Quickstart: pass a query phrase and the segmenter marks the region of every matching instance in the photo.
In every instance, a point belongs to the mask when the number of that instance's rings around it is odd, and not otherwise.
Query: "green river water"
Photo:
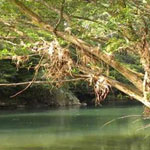
[[[134,106],[130,107],[92,108],[70,108],[47,110],[32,110],[4,111],[0,111],[0,150],[150,150],[150,126],[148,129],[149,120],[143,120],[140,116],[143,110],[142,106]],[[112,119],[117,119],[115,120],[111,122]]]

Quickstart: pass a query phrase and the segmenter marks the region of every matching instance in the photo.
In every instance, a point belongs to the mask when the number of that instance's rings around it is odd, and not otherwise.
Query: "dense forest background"
[[[141,102],[146,106],[145,111],[149,111],[150,105],[150,48],[149,43],[150,15],[150,1],[148,0],[84,0],[43,0],[1,0],[0,3],[0,81],[0,105],[4,106],[41,105],[55,106],[62,105],[70,105],[82,103],[86,103],[90,105],[99,105],[110,101],[115,100],[121,101],[134,99]],[[66,103],[66,99],[70,99],[70,101]]]

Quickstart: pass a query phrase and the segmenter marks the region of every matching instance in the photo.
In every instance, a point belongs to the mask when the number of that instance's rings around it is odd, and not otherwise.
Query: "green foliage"
[[[111,52],[118,51],[118,49],[122,46],[123,47],[124,42],[125,44],[125,40],[116,38],[116,37],[112,38],[108,41],[106,48],[107,53],[108,52]]]
[[[1,50],[0,51],[0,58],[4,57],[5,56],[13,56],[14,54],[8,50],[7,49],[3,49]]]
[[[15,78],[17,74],[17,72],[15,66],[12,65],[10,61],[6,60],[0,60],[0,81],[1,83],[6,82],[10,82],[14,80],[15,80]]]

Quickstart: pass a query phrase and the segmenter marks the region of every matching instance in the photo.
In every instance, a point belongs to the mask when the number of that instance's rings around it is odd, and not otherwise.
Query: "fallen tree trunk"
[[[143,95],[143,93],[136,88],[130,85],[125,84],[111,78],[103,75],[100,75],[100,77],[104,78],[108,83],[109,84],[113,87],[114,87],[124,93],[137,100],[142,103],[146,106],[150,108],[150,102],[145,101]],[[86,74],[88,74],[86,73],[94,75],[96,73],[92,70],[91,70],[85,66],[84,67],[82,66],[78,67],[80,68],[80,71]]]
[[[110,79],[112,78],[105,77],[109,84],[121,91],[126,94],[132,97],[142,103],[149,108],[150,108],[150,102],[149,101],[145,101],[144,96],[143,98],[143,93],[137,89],[134,88],[136,87],[132,87],[124,84],[115,80]]]
[[[139,101],[145,105],[149,107],[150,107],[150,103],[148,102],[147,104],[146,101],[145,102],[143,96],[142,92],[137,89],[136,88],[129,85],[124,84],[118,81],[117,81],[105,76],[103,76],[108,82],[111,86],[116,88],[126,94],[135,99]]]

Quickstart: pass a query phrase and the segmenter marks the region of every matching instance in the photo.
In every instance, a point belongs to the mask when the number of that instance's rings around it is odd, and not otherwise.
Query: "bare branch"
[[[140,115],[129,115],[125,116],[122,116],[118,118],[113,119],[105,123],[101,128],[103,128],[108,125],[118,120],[129,118],[134,117],[138,118],[142,116]]]
[[[80,16],[71,15],[69,16],[77,19],[84,20],[85,20],[99,24],[100,24],[102,23],[96,20],[84,17]]]
[[[66,82],[72,82],[82,80],[86,79],[85,78],[84,76],[84,78],[70,79],[66,80],[68,79],[64,80],[56,81],[30,81],[26,82],[14,83],[4,83],[0,84],[0,87],[13,87],[25,85],[33,83],[31,84],[49,84],[53,83]]]
[[[42,0],[36,0],[39,1],[43,4],[49,9],[52,10],[58,14],[60,14],[60,10],[57,9],[49,5],[46,1]],[[69,23],[70,22],[70,18],[67,14],[63,12],[63,18]]]
[[[41,66],[41,61],[42,63],[43,56],[42,56],[39,62],[39,63],[36,68],[35,73],[31,82],[22,90],[11,96],[10,95],[11,98],[15,97],[20,94],[22,93],[29,88],[36,79],[36,78],[38,74],[38,72]]]
[[[65,2],[65,0],[62,0],[62,3],[60,13],[60,17],[54,29],[54,33],[56,33],[56,31],[61,22],[63,18],[63,14]]]

